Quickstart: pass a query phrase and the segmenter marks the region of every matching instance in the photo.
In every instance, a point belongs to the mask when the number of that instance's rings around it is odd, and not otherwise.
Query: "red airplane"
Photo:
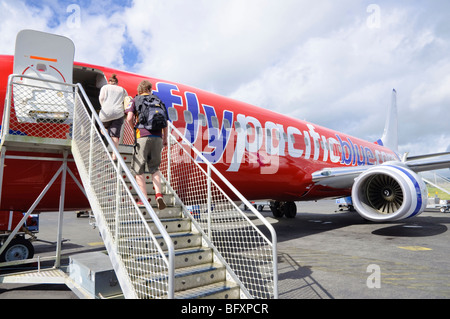
[[[101,84],[115,72],[120,82],[130,95],[135,95],[138,84],[145,78],[153,83],[154,93],[162,99],[168,109],[170,120],[247,199],[271,201],[271,209],[275,216],[293,218],[296,214],[295,201],[305,201],[352,196],[353,205],[361,216],[372,221],[393,221],[416,216],[424,211],[427,200],[427,190],[417,172],[450,167],[450,162],[443,153],[412,158],[400,157],[397,153],[397,138],[395,90],[384,135],[378,142],[369,142],[307,122],[238,101],[184,85],[104,67],[75,62],[73,66],[73,79],[62,79],[68,83],[81,83],[95,108],[100,108],[98,98]],[[11,156],[55,157],[56,154],[19,152],[8,153],[5,162],[0,211],[27,211],[61,165],[51,161],[17,159]],[[89,210],[89,202],[73,178],[67,178],[65,210]],[[36,212],[57,211],[59,203],[60,177],[36,208]],[[4,56],[0,57],[0,100],[5,100],[8,76],[13,73],[14,56]],[[52,67],[52,59],[37,56],[36,61]],[[80,180],[73,160],[68,164],[76,179]],[[46,73],[46,67],[41,69],[35,68],[35,72]],[[28,132],[15,132],[22,135]],[[0,113],[3,117],[3,107]]]

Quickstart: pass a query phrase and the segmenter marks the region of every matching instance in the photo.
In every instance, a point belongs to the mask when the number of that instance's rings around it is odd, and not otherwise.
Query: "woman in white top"
[[[118,85],[117,74],[112,74],[107,85],[106,85],[101,88],[99,100],[101,105],[101,109],[99,115],[100,119],[107,130],[111,138],[117,147],[119,146],[119,142],[121,129],[124,122],[124,110],[123,103],[126,96],[128,96],[126,90]],[[116,158],[113,152],[112,157],[115,162]]]

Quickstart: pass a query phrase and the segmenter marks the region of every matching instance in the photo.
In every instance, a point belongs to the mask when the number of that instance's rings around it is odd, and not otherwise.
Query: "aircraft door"
[[[19,82],[25,85],[14,89],[14,103],[17,118],[19,122],[34,123],[58,123],[71,124],[73,116],[74,96],[72,87],[66,85],[47,82],[52,81],[68,84],[72,84],[75,47],[72,41],[65,37],[32,30],[23,30],[17,35],[14,62],[14,74],[30,76],[35,79],[21,78]]]

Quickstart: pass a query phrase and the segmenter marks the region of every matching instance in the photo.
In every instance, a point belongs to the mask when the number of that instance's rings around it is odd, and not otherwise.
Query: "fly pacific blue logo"
[[[244,163],[252,164],[261,169],[261,174],[275,174],[279,169],[280,157],[303,158],[307,160],[321,161],[327,163],[341,163],[342,165],[353,166],[373,165],[396,159],[396,155],[358,144],[348,137],[342,137],[338,134],[329,137],[319,134],[318,129],[312,124],[299,124],[299,127],[287,126],[270,121],[262,123],[255,117],[243,114],[237,114],[225,109],[222,114],[217,114],[214,106],[200,103],[196,94],[191,92],[181,93],[176,85],[158,82],[154,92],[165,104],[168,109],[179,106],[183,111],[185,127],[180,129],[188,141],[201,151],[203,156],[213,164],[221,162],[229,165],[227,172],[238,172]],[[174,122],[180,119],[169,118]]]
[[[206,116],[206,124],[200,120],[200,105],[196,93],[185,92],[186,110],[189,115],[190,120],[186,120],[185,136],[192,145],[196,142],[201,130],[199,129],[203,124],[208,128],[205,132],[208,143],[207,148],[212,150],[209,152],[203,152],[202,155],[209,161],[214,164],[218,163],[222,158],[231,135],[231,125],[233,122],[233,112],[229,111],[224,111],[221,127],[214,107],[203,104],[201,105]],[[179,92],[178,87],[174,85],[160,82],[156,84],[157,89],[154,93],[163,101],[167,107],[183,106],[182,96],[174,95],[174,92]],[[225,123],[229,123],[228,127]]]
[[[375,150],[375,152],[367,146],[359,146],[353,142],[351,138],[342,139],[337,133],[336,136],[338,140],[342,151],[341,154],[341,163],[350,166],[355,166],[374,165],[397,159],[393,154],[389,154]]]

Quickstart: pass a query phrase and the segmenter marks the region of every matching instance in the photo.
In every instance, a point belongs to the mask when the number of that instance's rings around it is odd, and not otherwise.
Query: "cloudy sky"
[[[13,54],[16,33],[23,29],[34,29],[68,36],[75,42],[77,61],[117,68],[162,79],[183,83],[237,99],[372,141],[377,140],[382,135],[387,107],[390,103],[393,87],[398,93],[400,151],[415,154],[446,151],[450,144],[450,59],[450,0],[421,1],[417,0],[359,0],[283,0],[277,1],[263,0],[70,0],[0,0],[0,54]]]

